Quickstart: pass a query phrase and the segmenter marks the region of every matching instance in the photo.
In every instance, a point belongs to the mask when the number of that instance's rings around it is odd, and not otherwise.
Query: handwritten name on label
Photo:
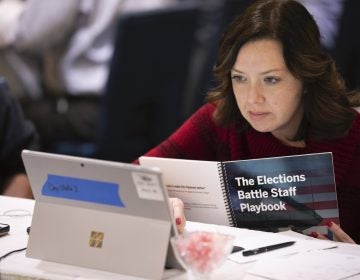
[[[42,188],[42,195],[67,199],[89,202],[108,205],[116,206],[121,207],[125,207],[125,206],[120,197],[119,189],[120,189],[119,185],[115,183],[92,180],[79,178],[71,177],[49,174],[45,183]]]
[[[139,197],[142,199],[155,200],[160,201],[164,201],[164,197],[162,192],[160,183],[157,176],[153,174],[150,174],[138,172],[133,172],[132,175],[133,181],[136,187],[137,192]]]

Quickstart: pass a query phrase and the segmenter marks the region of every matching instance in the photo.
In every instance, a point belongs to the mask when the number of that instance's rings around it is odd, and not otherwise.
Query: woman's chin
[[[250,124],[252,128],[258,132],[264,133],[273,131],[267,127],[256,125]]]

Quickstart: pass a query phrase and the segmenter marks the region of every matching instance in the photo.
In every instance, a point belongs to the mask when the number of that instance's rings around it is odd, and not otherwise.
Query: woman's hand
[[[183,232],[185,227],[186,221],[184,213],[184,206],[183,201],[177,198],[169,198],[170,208],[172,212],[173,210],[173,216],[175,219],[176,224],[178,232],[181,233]]]
[[[33,198],[33,196],[29,181],[27,176],[23,173],[19,173],[8,179],[7,183],[5,185],[4,190],[2,194],[8,196],[18,197],[23,198]]]
[[[331,221],[327,221],[326,223],[329,229],[333,234],[333,238],[335,242],[336,241],[348,243],[355,244],[354,240],[340,228],[341,227]],[[316,232],[312,232],[311,235],[313,237],[320,239],[329,239],[324,235]]]

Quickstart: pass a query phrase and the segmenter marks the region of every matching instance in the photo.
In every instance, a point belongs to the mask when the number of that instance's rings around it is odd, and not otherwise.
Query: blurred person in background
[[[303,4],[314,18],[319,28],[321,34],[320,38],[322,46],[329,52],[332,56],[336,47],[336,42],[339,30],[340,21],[342,17],[345,0],[319,0],[315,1],[311,0],[296,0]]]
[[[360,24],[360,1],[346,0],[319,0],[315,1],[311,0],[297,0],[305,6],[313,16],[319,27],[321,35],[321,42],[323,46],[327,51],[335,60],[336,64],[344,78],[347,86],[350,90],[359,89],[360,85],[360,38],[358,35],[358,27]]]
[[[3,195],[13,196],[27,198],[33,198],[32,193],[28,179],[26,175],[23,163],[21,157],[21,151],[24,149],[30,149],[34,150],[38,149],[38,138],[36,133],[32,124],[24,118],[20,107],[16,100],[8,94],[5,80],[0,77],[0,194]]]
[[[23,108],[25,115],[33,122],[39,133],[43,151],[52,151],[56,143],[63,141],[93,141],[95,137],[99,118],[100,99],[107,81],[109,66],[112,57],[114,36],[118,17],[124,13],[139,10],[160,8],[165,5],[171,4],[175,0],[108,0],[104,1],[90,0],[60,0],[56,1],[38,0],[19,1],[15,0],[1,0],[0,5],[0,65],[0,70],[9,82],[11,93],[19,99]]]

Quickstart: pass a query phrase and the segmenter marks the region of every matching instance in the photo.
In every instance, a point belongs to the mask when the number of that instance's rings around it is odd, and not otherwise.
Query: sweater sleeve
[[[214,147],[215,139],[215,125],[212,116],[215,109],[214,105],[209,104],[205,104],[180,126],[170,137],[154,148],[145,154],[145,156],[175,158],[191,159],[208,160],[214,160],[215,151]]]
[[[357,244],[360,244],[360,222],[358,218],[358,213],[360,213],[360,164],[360,141],[358,141],[357,147],[353,155],[353,160],[350,166],[345,175],[342,183],[337,188],[339,204],[340,218],[341,227],[350,235]]]

